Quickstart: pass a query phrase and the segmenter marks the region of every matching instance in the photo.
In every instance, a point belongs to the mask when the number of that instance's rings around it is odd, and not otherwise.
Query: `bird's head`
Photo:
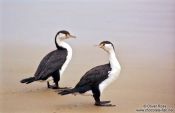
[[[60,41],[62,41],[66,39],[72,38],[76,38],[76,36],[71,35],[68,31],[64,30],[59,31],[56,35],[56,37],[58,37]]]
[[[97,46],[103,49],[104,50],[109,53],[111,50],[114,50],[114,45],[109,41],[103,41]]]

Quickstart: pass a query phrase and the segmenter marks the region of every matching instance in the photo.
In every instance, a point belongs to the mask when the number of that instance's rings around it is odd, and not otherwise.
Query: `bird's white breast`
[[[119,70],[114,70],[109,72],[108,77],[108,78],[99,84],[99,88],[101,93],[102,93],[104,89],[114,81],[118,76],[120,72],[120,68]]]
[[[113,51],[111,52],[110,53],[109,59],[110,61],[111,71],[108,72],[108,78],[104,80],[104,81],[99,84],[99,87],[101,94],[105,88],[109,85],[118,77],[120,73],[121,67],[115,55],[115,52]]]
[[[60,70],[60,78],[67,67],[69,63],[72,58],[72,48],[66,43],[64,43],[61,45],[67,49],[67,54],[68,52],[66,59],[66,60],[61,69]]]

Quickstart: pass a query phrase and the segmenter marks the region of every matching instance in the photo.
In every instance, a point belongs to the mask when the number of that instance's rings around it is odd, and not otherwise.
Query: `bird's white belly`
[[[104,89],[114,81],[118,76],[120,72],[121,71],[111,71],[108,76],[110,76],[108,78],[99,84],[99,88],[101,94],[102,93]]]

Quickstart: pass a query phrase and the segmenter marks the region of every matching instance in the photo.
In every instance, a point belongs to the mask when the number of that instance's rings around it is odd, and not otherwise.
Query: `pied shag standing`
[[[34,75],[34,77],[30,77],[22,80],[19,82],[28,84],[35,81],[43,81],[48,80],[47,83],[48,88],[57,89],[59,89],[60,88],[58,83],[60,79],[61,76],[68,65],[72,57],[72,49],[68,44],[63,41],[66,39],[72,38],[76,38],[75,36],[71,35],[68,31],[64,30],[62,30],[58,32],[55,37],[55,44],[57,48],[57,49],[47,54],[41,61]],[[54,85],[50,85],[49,83],[49,79],[47,79],[51,77],[53,79]]]
[[[109,62],[110,63],[98,66],[97,66],[93,68],[87,72],[85,74],[80,80],[76,86],[72,89],[64,90],[58,93],[62,95],[73,94],[77,94],[75,93],[83,94],[90,91],[92,92],[94,100],[95,100],[95,105],[98,106],[115,106],[111,104],[110,103],[109,105],[110,101],[102,101],[100,100],[100,96],[105,88],[113,81],[118,77],[121,69],[121,67],[116,57],[114,47],[112,43],[108,41],[102,41],[98,46],[103,49],[108,53],[109,57]]]

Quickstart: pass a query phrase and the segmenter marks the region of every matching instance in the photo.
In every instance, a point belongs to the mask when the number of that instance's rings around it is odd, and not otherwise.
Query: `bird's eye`
[[[66,38],[67,37],[71,36],[69,34],[65,34]]]

